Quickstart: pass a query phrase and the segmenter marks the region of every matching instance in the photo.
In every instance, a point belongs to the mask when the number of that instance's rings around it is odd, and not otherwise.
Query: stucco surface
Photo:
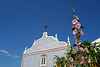
[[[40,58],[42,55],[46,55],[47,57],[47,62],[46,67],[53,67],[53,64],[55,60],[54,59],[55,55],[60,56],[58,57],[62,57],[65,56],[63,57],[67,56],[63,53],[67,53],[67,50],[66,52],[68,44],[65,42],[59,42],[57,38],[57,34],[55,37],[51,36],[49,36],[48,37],[47,32],[44,32],[42,37],[39,39],[35,41],[34,42],[31,48],[27,49],[26,48],[23,54],[23,56],[24,56],[22,60],[23,60],[22,63],[22,67],[40,67]]]
[[[45,67],[53,67],[54,59],[55,55],[60,56],[58,57],[67,56],[63,53],[66,53],[66,50],[60,50],[62,51],[58,51],[47,53],[46,53],[35,55],[28,56],[24,57],[23,67],[40,67],[40,59],[41,55],[46,54],[47,58],[47,66]]]

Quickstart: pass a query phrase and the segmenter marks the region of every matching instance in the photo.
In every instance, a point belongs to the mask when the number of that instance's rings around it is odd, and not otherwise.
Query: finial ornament
[[[25,50],[27,50],[27,46],[26,45]]]
[[[58,40],[57,35],[56,33],[55,35],[55,39]]]
[[[57,34],[55,34],[55,38],[57,38]]]
[[[68,37],[68,43],[69,41],[69,35]]]
[[[46,30],[48,26],[46,24],[45,26],[44,29],[45,27],[45,32],[48,32]]]
[[[68,40],[67,42],[69,47],[71,46],[70,40],[68,35],[67,41]]]

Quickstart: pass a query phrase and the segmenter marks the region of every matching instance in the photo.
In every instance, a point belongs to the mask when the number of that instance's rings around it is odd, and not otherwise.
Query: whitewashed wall
[[[47,58],[47,66],[45,67],[53,67],[54,59],[55,55],[60,56],[58,57],[62,57],[65,56],[63,57],[67,56],[63,53],[66,53],[66,51],[68,48],[68,44],[65,42],[59,42],[57,38],[57,34],[56,33],[55,37],[51,36],[48,36],[47,32],[44,32],[42,37],[39,39],[34,41],[34,42],[31,48],[28,49],[26,48],[23,54],[22,64],[21,67],[40,67],[40,59],[41,55],[42,55],[46,54]],[[71,45],[68,37],[69,47]]]
[[[45,67],[53,67],[54,59],[53,59],[55,56],[56,55],[60,57],[65,56],[63,57],[67,56],[63,53],[66,53],[66,50],[62,50],[60,51],[53,52],[47,53],[45,53],[37,55],[33,55],[24,57],[23,67],[40,67],[40,59],[41,55],[46,54],[47,58],[47,66]]]

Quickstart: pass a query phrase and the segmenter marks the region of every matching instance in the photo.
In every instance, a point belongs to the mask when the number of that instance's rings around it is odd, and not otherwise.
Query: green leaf
[[[74,28],[76,27],[72,28],[72,31],[76,29]]]
[[[79,20],[78,20],[79,22],[81,21]]]
[[[77,44],[72,45],[75,46],[77,46]]]
[[[81,28],[85,28],[82,26],[81,24]]]
[[[74,8],[71,9],[74,10]]]
[[[72,11],[75,12],[75,10]]]
[[[76,16],[77,15],[72,16],[75,18]]]
[[[73,61],[73,63],[76,63],[76,61]]]
[[[72,6],[73,7],[74,7],[73,3]]]
[[[75,14],[75,12],[72,13]]]

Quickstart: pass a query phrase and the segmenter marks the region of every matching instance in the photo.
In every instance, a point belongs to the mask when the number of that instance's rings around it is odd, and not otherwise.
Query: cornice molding
[[[28,56],[40,54],[46,53],[59,51],[62,50],[67,50],[69,48],[66,46],[62,46],[64,47],[60,47],[51,49],[39,51],[34,52],[25,54],[22,55],[24,56]]]

